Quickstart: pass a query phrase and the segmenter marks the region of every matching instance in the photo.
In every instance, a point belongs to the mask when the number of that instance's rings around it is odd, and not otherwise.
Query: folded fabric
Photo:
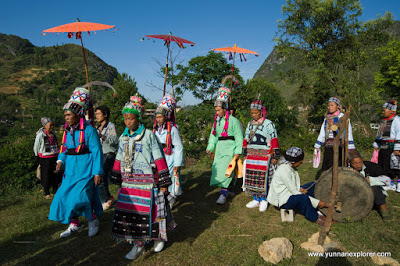
[[[372,157],[370,161],[374,163],[378,164],[378,159],[379,151],[374,149],[374,151],[372,155]]]
[[[318,168],[320,163],[321,157],[321,151],[320,149],[316,149],[314,150],[313,163],[313,168]]]

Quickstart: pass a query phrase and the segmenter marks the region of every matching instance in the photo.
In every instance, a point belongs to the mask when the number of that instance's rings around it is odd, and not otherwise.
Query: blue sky
[[[236,61],[236,65],[244,79],[250,79],[262,64],[274,47],[274,35],[277,29],[277,20],[282,18],[281,7],[285,4],[285,0],[269,0],[227,1],[223,0],[181,1],[111,1],[93,0],[79,1],[72,0],[66,1],[27,1],[2,1],[2,7],[0,11],[0,33],[13,34],[27,39],[37,46],[49,46],[70,43],[81,44],[78,40],[67,38],[66,34],[57,36],[53,33],[42,37],[41,30],[76,21],[77,16],[81,21],[95,22],[112,25],[116,25],[117,31],[100,31],[90,36],[83,34],[85,47],[94,52],[107,63],[117,68],[120,73],[127,73],[136,80],[140,93],[152,101],[158,102],[163,93],[145,85],[150,82],[162,88],[163,80],[154,73],[158,66],[154,59],[158,60],[164,64],[167,51],[161,40],[153,42],[148,40],[140,41],[144,34],[166,34],[171,31],[174,35],[193,41],[196,45],[183,50],[179,56],[179,61],[187,62],[190,58],[200,55],[206,55],[210,48],[214,48],[237,45],[260,53],[260,57],[246,56],[247,62]],[[362,0],[363,13],[362,20],[374,19],[378,14],[382,15],[389,10],[398,21],[400,17],[400,1],[394,0]],[[188,92],[181,105],[197,103]]]

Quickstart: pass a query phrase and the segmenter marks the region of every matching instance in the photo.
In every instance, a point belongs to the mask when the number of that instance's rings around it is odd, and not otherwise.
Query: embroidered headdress
[[[167,132],[166,141],[164,149],[164,154],[169,155],[173,154],[172,143],[172,138],[171,131],[173,126],[176,126],[175,121],[174,110],[176,106],[176,99],[170,95],[166,94],[163,98],[160,104],[156,110],[155,114],[161,114],[166,117],[167,121],[166,124]],[[155,133],[158,125],[156,119],[154,122],[153,129],[153,133]]]
[[[337,97],[331,97],[328,99],[328,103],[331,102],[333,102],[337,104],[339,108],[339,109],[343,109],[342,108],[341,100]]]
[[[138,116],[140,121],[142,121],[142,114],[143,110],[142,103],[142,99],[136,94],[135,96],[131,96],[130,99],[130,101],[126,103],[122,111],[122,114],[129,113],[136,114],[134,115]]]
[[[71,96],[69,101],[64,105],[63,110],[66,111],[70,111],[80,116],[83,116],[85,112],[89,105],[91,98],[89,90],[86,89],[82,87],[77,87],[73,92]]]
[[[384,103],[385,104],[381,107],[384,108],[391,110],[392,112],[396,112],[397,108],[397,103],[394,99],[393,101]]]
[[[222,137],[226,137],[228,136],[227,132],[229,124],[229,110],[228,112],[229,106],[229,98],[231,94],[231,90],[230,89],[225,87],[221,87],[218,91],[218,95],[216,100],[214,104],[214,107],[220,107],[224,109],[226,109],[225,120],[225,124],[223,130],[221,134]],[[216,112],[215,117],[215,121],[214,121],[212,134],[216,137],[216,125],[218,116]]]
[[[263,106],[261,100],[256,100],[252,102],[250,106],[250,109],[255,109],[259,110],[263,112],[263,119],[265,119],[266,115],[266,113],[265,106]]]
[[[169,117],[176,106],[176,99],[172,96],[167,94],[163,97],[161,102],[159,106],[157,108],[155,114],[161,114],[168,118],[170,118]]]
[[[231,90],[230,89],[225,87],[221,87],[220,89],[219,87],[217,98],[214,104],[214,107],[220,107],[224,109],[229,109],[229,99],[231,94]]]
[[[63,111],[70,111],[74,113],[80,117],[79,128],[80,133],[79,134],[79,144],[75,151],[76,153],[80,153],[83,149],[85,140],[84,133],[85,126],[84,120],[85,122],[84,116],[85,112],[90,104],[91,98],[90,91],[81,87],[77,87],[73,92],[70,99],[64,106]],[[65,128],[60,148],[60,153],[64,152],[66,149],[67,131],[68,125],[66,121]]]
[[[41,122],[43,127],[50,122],[52,122],[52,120],[51,119],[47,117],[43,117],[42,119],[41,117]]]

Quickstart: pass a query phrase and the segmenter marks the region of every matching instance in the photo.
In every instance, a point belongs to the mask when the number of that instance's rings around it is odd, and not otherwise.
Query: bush
[[[15,143],[9,143],[0,147],[0,165],[2,166],[0,169],[0,191],[2,194],[6,194],[12,191],[19,190],[25,190],[30,189],[37,183],[36,172],[37,164],[32,150],[33,146],[33,139],[25,137],[20,139]]]

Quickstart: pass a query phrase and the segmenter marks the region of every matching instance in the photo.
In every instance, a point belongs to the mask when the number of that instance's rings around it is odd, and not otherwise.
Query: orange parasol
[[[174,37],[171,33],[169,34],[149,35],[145,35],[145,37],[149,38],[160,39],[165,41],[164,45],[166,45],[168,49],[167,56],[166,66],[165,71],[165,77],[164,84],[163,95],[165,95],[166,89],[166,82],[168,70],[168,66],[169,62],[168,60],[170,51],[170,43],[172,42],[176,42],[178,46],[178,47],[183,49],[186,48],[183,44],[190,44],[192,47],[195,43],[192,42],[188,40],[175,36]],[[142,41],[145,39],[143,38],[140,40]]]
[[[47,33],[59,33],[68,32],[68,38],[72,38],[75,32],[75,34],[76,39],[81,39],[81,43],[83,55],[86,74],[86,80],[88,84],[89,82],[89,78],[87,65],[85,51],[82,39],[82,32],[86,32],[90,35],[91,30],[92,31],[105,30],[110,29],[116,27],[113,25],[108,25],[96,23],[88,22],[82,22],[78,19],[77,18],[77,22],[66,24],[48,29],[42,31],[43,35]],[[90,91],[90,86],[89,89]]]
[[[257,57],[259,54],[253,51],[238,47],[235,43],[234,47],[225,47],[212,49],[210,49],[214,51],[227,52],[229,53],[229,60],[233,59],[232,72],[232,77],[231,88],[232,90],[233,78],[234,67],[235,61],[235,57],[236,53],[238,53],[240,57],[241,62],[242,60],[247,61],[247,60],[244,55],[245,54],[253,54]]]

